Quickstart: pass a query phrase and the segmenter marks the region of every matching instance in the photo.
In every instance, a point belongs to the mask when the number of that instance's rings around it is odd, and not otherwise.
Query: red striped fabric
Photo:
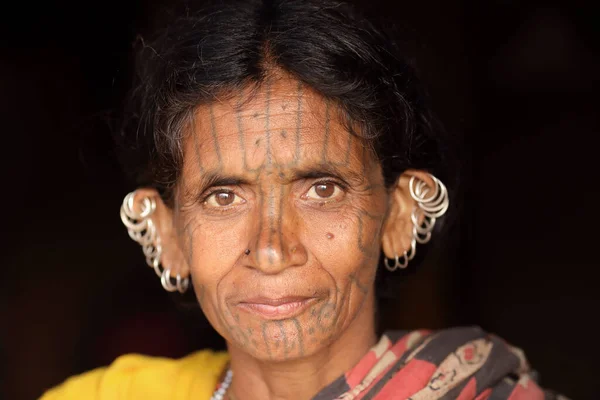
[[[324,389],[313,400],[330,400],[335,392],[334,398],[342,400],[483,400],[490,398],[501,400],[543,399],[554,400],[567,399],[541,389],[533,378],[535,374],[529,367],[522,352],[494,335],[487,334],[477,326],[433,332],[423,330],[410,332],[387,332],[373,348],[350,370],[332,386]]]

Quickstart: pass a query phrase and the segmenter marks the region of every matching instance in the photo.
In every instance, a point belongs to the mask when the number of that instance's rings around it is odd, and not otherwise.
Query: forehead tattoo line
[[[212,103],[209,107],[210,118],[211,130],[211,134],[213,141],[219,165],[220,167],[222,164],[222,158],[220,150],[219,142],[218,141],[216,125],[213,108],[213,107]]]
[[[303,85],[299,81],[297,89],[298,104],[297,111],[297,118],[295,151],[293,163],[295,166],[299,162],[300,154],[300,136],[302,125],[303,111],[302,113],[303,89]]]
[[[331,118],[330,101],[326,99],[325,119],[325,123],[324,142],[322,152],[322,156],[323,162],[330,163],[340,166],[349,165],[350,161],[350,157],[351,149],[353,138],[353,134],[351,131],[345,130],[346,134],[347,134],[346,145],[344,152],[344,157],[342,161],[336,161],[333,159],[329,160],[329,143],[331,132]]]
[[[270,108],[271,86],[271,79],[268,79],[266,83],[266,88],[265,111],[265,127],[266,149],[266,162],[268,166],[272,165],[271,143],[270,130]]]
[[[328,146],[330,131],[330,112],[329,108],[330,106],[329,101],[326,101],[325,110],[325,125],[324,140],[322,152],[322,159],[325,164],[327,161]]]
[[[236,110],[237,123],[238,131],[238,135],[240,146],[240,148],[242,152],[242,156],[243,166],[244,170],[249,170],[249,168],[247,164],[247,160],[245,144],[243,131],[241,111],[240,112],[239,106]]]
[[[255,168],[251,168],[248,164],[247,153],[247,147],[245,143],[246,138],[243,129],[243,120],[241,112],[239,110],[236,112],[237,116],[238,137],[242,153],[242,159],[243,171],[259,176],[264,168],[264,163]]]
[[[194,150],[196,157],[196,163],[198,167],[200,172],[203,173],[204,169],[202,165],[199,147],[200,146],[196,132],[195,125],[195,121],[191,121],[192,125],[193,128],[191,134],[193,138],[193,144]]]

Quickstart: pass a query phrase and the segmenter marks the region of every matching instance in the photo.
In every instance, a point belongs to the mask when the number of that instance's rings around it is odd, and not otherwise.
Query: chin
[[[243,332],[242,328],[236,328],[232,333],[232,344],[239,349],[259,360],[281,362],[296,360],[316,354],[333,341],[333,335],[329,332],[324,331],[318,327],[310,324],[302,324],[297,318],[292,319],[261,321],[256,328],[246,328]]]

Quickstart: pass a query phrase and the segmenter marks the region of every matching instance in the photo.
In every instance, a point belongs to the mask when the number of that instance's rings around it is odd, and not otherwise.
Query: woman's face
[[[174,221],[179,234],[179,242],[190,269],[195,292],[201,307],[214,328],[232,345],[260,359],[285,360],[313,354],[357,328],[361,321],[371,321],[373,311],[373,284],[380,251],[382,226],[387,209],[387,196],[380,167],[358,139],[350,135],[339,120],[338,109],[307,88],[292,80],[282,78],[266,84],[253,96],[223,101],[199,108],[184,143],[184,166],[176,194]]]

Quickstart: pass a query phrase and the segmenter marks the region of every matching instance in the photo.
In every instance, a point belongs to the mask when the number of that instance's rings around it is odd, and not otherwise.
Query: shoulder
[[[228,359],[227,353],[204,350],[180,359],[173,359],[145,356],[136,354],[124,355],[115,360],[110,366],[94,370],[68,379],[63,383],[45,393],[40,400],[57,400],[86,399],[101,400],[118,398],[123,399],[162,399],[166,398],[181,399],[210,397],[216,385],[218,378]]]

